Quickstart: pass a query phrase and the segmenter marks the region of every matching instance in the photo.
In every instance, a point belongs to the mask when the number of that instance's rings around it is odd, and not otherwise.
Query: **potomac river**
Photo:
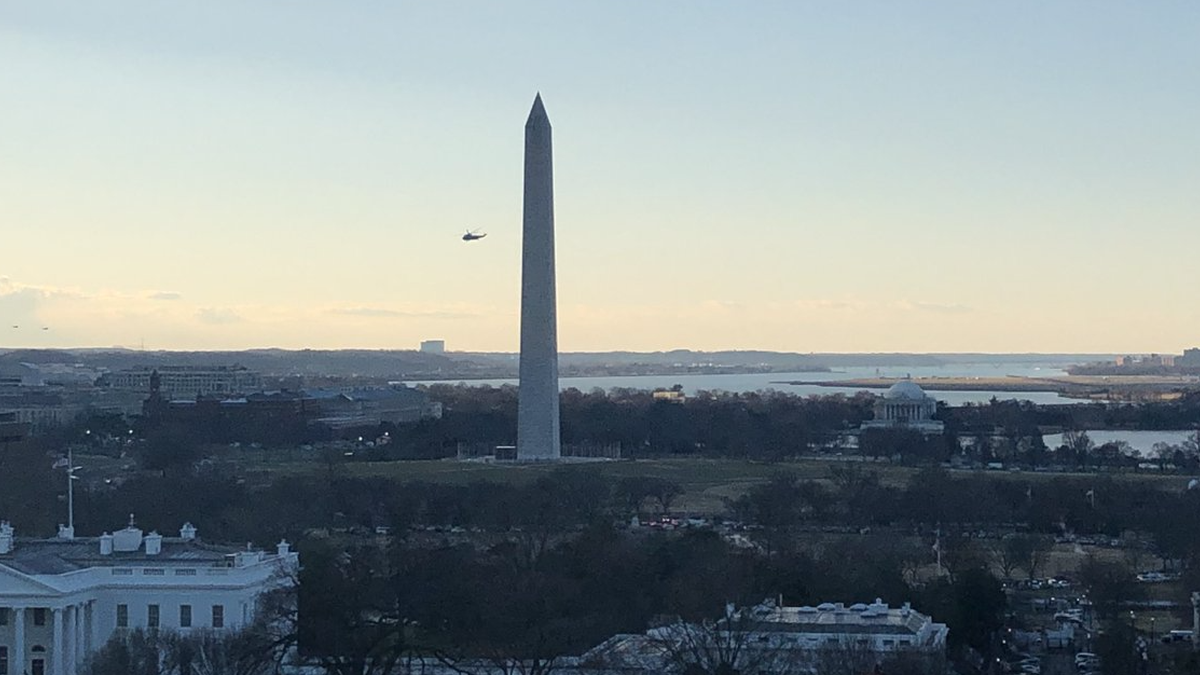
[[[882,377],[889,378],[914,377],[994,378],[1002,376],[1031,377],[1058,377],[1067,375],[1064,370],[1043,364],[1001,363],[979,363],[935,366],[848,367],[829,372],[722,374],[690,374],[560,378],[560,389],[575,388],[585,392],[594,389],[630,388],[650,390],[681,385],[685,393],[692,394],[700,390],[736,392],[740,393],[770,389],[804,396],[813,395],[853,394],[864,389],[847,387],[830,387],[815,385],[790,385],[785,382],[800,380],[813,382]],[[982,389],[978,391],[932,391],[928,394],[950,405],[961,405],[967,403],[986,403],[994,397],[1001,400],[1015,399],[1031,401],[1038,404],[1058,404],[1080,402],[1051,392],[1027,392],[993,391]],[[466,380],[462,384],[473,386],[517,385],[516,378],[506,379]],[[414,381],[407,384],[458,384],[455,380],[443,381]]]

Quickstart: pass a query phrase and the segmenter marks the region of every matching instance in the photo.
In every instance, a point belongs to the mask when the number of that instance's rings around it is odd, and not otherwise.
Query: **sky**
[[[462,1],[335,0],[6,0],[0,14],[0,348],[114,346],[151,349],[414,348],[421,339],[445,339],[450,350],[515,351],[518,345],[523,124],[535,93],[541,91],[553,127],[560,350],[766,349],[801,352],[1177,352],[1200,343],[1197,253],[1200,239],[1200,4],[1190,0],[833,1],[593,0]],[[488,233],[481,242],[460,241],[466,228]]]

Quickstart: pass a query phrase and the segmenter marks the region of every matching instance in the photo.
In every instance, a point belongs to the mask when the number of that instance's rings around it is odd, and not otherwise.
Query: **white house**
[[[100,648],[116,632],[139,628],[181,631],[237,629],[253,621],[259,594],[289,580],[298,566],[298,556],[282,541],[273,554],[257,550],[220,547],[200,542],[195,527],[185,523],[178,537],[164,537],[155,532],[146,533],[132,524],[121,530],[92,538],[75,538],[69,528],[61,528],[59,537],[51,539],[18,538],[9,522],[0,523],[0,675],[72,675],[90,653]]]

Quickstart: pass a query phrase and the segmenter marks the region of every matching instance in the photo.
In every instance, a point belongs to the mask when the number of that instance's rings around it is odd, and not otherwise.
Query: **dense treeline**
[[[316,544],[302,552],[305,562],[300,589],[300,643],[304,653],[332,665],[366,671],[371,663],[400,660],[398,654],[436,654],[449,662],[520,657],[544,664],[545,673],[556,656],[580,653],[619,632],[639,632],[671,616],[694,621],[720,616],[725,603],[748,605],[781,595],[788,604],[814,604],[832,600],[855,601],[883,597],[897,604],[906,600],[950,623],[952,646],[988,649],[990,636],[1002,620],[1005,599],[997,580],[978,567],[955,578],[913,588],[903,579],[897,553],[866,540],[840,539],[817,546],[792,546],[768,555],[756,550],[738,549],[712,531],[633,537],[598,522],[530,559],[521,547],[505,544],[483,549],[469,545],[430,547],[399,541],[389,548],[363,547],[345,556],[339,548]]]
[[[608,478],[594,466],[567,467],[527,485],[480,482],[460,485],[415,482],[401,483],[389,478],[352,476],[338,460],[313,473],[259,477],[254,480],[224,465],[199,465],[138,474],[118,485],[76,486],[76,520],[80,532],[99,532],[121,526],[132,511],[146,528],[170,533],[189,519],[216,540],[270,542],[281,536],[298,539],[311,529],[370,532],[381,526],[404,529],[411,525],[474,528],[497,533],[528,526],[529,504],[554,503],[555,526],[578,527],[599,514],[615,521],[667,511],[682,492],[679,485],[657,477]],[[1178,483],[1133,481],[1102,474],[1088,477],[956,472],[926,467],[901,486],[883,480],[870,462],[831,462],[828,476],[818,481],[799,481],[783,473],[768,484],[730,503],[727,516],[751,524],[767,524],[774,518],[786,518],[810,526],[929,528],[938,523],[958,527],[1005,527],[1050,534],[1069,532],[1117,537],[1128,531],[1151,533],[1165,555],[1177,553],[1188,536],[1185,525],[1200,517],[1200,490],[1188,490],[1184,477]],[[44,448],[29,445],[0,452],[0,510],[24,532],[49,532],[64,516],[62,473],[53,471]]]
[[[566,389],[560,398],[564,444],[619,444],[626,456],[669,455],[704,455],[772,461],[800,455],[828,446],[872,417],[873,393],[804,397],[777,391],[741,393],[699,392],[681,403],[654,398],[652,392],[618,388],[607,391]],[[1010,460],[1033,466],[1052,464],[1083,467],[1128,465],[1126,448],[1082,444],[1063,453],[1042,443],[1044,429],[1190,429],[1200,427],[1200,394],[1170,402],[1122,405],[1092,404],[1041,406],[1025,401],[1009,400],[957,407],[939,406],[938,416],[946,424],[945,436],[925,438],[915,433],[866,433],[861,451],[870,456],[897,457],[909,463],[946,461],[966,446],[968,457],[977,461]],[[445,405],[443,418],[390,430],[396,442],[381,458],[452,456],[459,444],[512,444],[516,426],[516,388],[436,385],[427,388],[431,397]],[[1170,461],[1181,468],[1200,469],[1200,458],[1196,452]]]
[[[561,396],[562,439],[565,446],[619,446],[624,457],[684,455],[779,461],[816,451],[851,452],[838,444],[873,416],[874,394],[803,397],[777,391],[740,393],[699,392],[682,402],[657,398],[649,391],[618,388],[607,391],[566,389]],[[912,430],[871,430],[858,437],[860,454],[898,460],[907,464],[939,463],[958,458],[984,463],[998,461],[1040,466],[1129,468],[1146,459],[1160,461],[1164,467],[1200,472],[1200,443],[1164,449],[1153,458],[1139,458],[1118,442],[1097,446],[1080,429],[1194,429],[1200,426],[1200,394],[1169,402],[1121,405],[1102,404],[1040,405],[1013,400],[955,407],[940,405],[936,416],[945,423],[945,435],[926,437]],[[373,445],[359,455],[366,460],[432,459],[455,456],[460,450],[485,451],[516,441],[517,388],[434,385],[425,388],[432,399],[443,403],[443,417],[405,425],[386,425],[338,431],[340,438],[388,439],[387,445]],[[273,417],[250,418],[237,425],[181,417],[170,424],[151,424],[114,415],[96,415],[46,439],[60,445],[83,438],[84,427],[93,431],[92,440],[137,440],[142,463],[150,469],[192,463],[211,451],[211,444],[226,445],[235,441],[263,445],[267,454],[298,445],[328,441],[332,432],[319,425],[307,425],[303,415],[285,423]],[[1042,435],[1046,430],[1066,430],[1071,436],[1061,448],[1046,448]]]
[[[994,399],[989,403],[940,408],[939,416],[951,425],[968,434],[982,430],[1001,429],[1011,432],[1024,432],[1033,427],[1054,427],[1062,429],[1102,429],[1167,430],[1196,428],[1200,423],[1200,392],[1195,392],[1173,401],[1116,404],[1103,402],[1089,403],[1069,403],[1058,405],[1040,405],[1027,401]]]
[[[785,472],[731,503],[731,512],[740,519],[786,536],[804,526],[841,525],[856,528],[886,526],[906,531],[932,532],[937,526],[953,532],[1026,532],[1049,535],[1069,533],[1118,538],[1129,532],[1141,533],[1153,546],[1153,551],[1168,560],[1185,558],[1200,551],[1200,532],[1192,525],[1200,516],[1200,490],[1150,488],[1144,483],[1116,480],[1104,475],[1093,478],[1057,477],[1043,480],[1021,481],[986,473],[954,474],[938,468],[919,470],[903,487],[884,484],[878,474],[855,462],[832,469],[830,481],[802,481]]]
[[[564,444],[620,444],[627,456],[662,454],[703,454],[758,459],[776,459],[808,452],[812,444],[823,444],[870,418],[872,397],[865,395],[853,397],[834,396],[805,398],[773,391],[744,393],[702,392],[688,398],[686,404],[654,399],[652,392],[630,389],[594,390],[587,393],[568,388],[561,395],[562,437]],[[426,421],[412,429],[396,429],[397,447],[417,454],[435,444],[450,456],[458,443],[500,444],[514,441],[516,425],[516,387],[497,388],[437,385],[427,388],[431,397],[444,403],[443,419]]]
[[[440,484],[348,475],[344,462],[329,462],[321,473],[252,479],[222,465],[199,465],[144,472],[117,486],[80,487],[76,495],[78,529],[89,534],[121,526],[132,511],[143,528],[170,533],[190,519],[205,539],[272,544],[283,536],[303,546],[300,640],[309,654],[364,659],[435,653],[448,660],[516,656],[547,659],[584,650],[616,632],[639,631],[667,616],[712,617],[725,602],[749,603],[782,594],[788,603],[874,599],[907,601],[951,625],[954,644],[985,650],[1003,614],[1003,596],[991,570],[1036,576],[1051,535],[1066,532],[1122,537],[1129,531],[1145,534],[1162,561],[1185,564],[1190,584],[1200,561],[1200,490],[1111,478],[951,472],[938,468],[922,468],[900,484],[869,462],[831,462],[827,477],[803,481],[785,470],[728,503],[726,528],[668,533],[618,528],[636,514],[648,518],[671,510],[682,489],[675,482],[653,477],[609,478],[598,465],[565,467],[524,483]],[[4,455],[5,468],[23,467],[22,480],[0,479],[32,502],[5,501],[5,508],[27,509],[33,522],[14,515],[21,533],[33,533],[31,523],[60,510],[44,447]],[[1099,607],[1116,607],[1131,583],[1129,566],[1080,570]],[[945,575],[930,580],[933,536],[939,536]],[[983,530],[988,539],[964,535]]]

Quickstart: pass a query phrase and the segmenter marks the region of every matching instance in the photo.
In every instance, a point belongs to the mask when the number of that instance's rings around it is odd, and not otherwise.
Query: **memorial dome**
[[[920,401],[927,398],[926,393],[916,384],[909,380],[903,380],[894,384],[885,391],[884,398],[890,400],[907,400]]]

